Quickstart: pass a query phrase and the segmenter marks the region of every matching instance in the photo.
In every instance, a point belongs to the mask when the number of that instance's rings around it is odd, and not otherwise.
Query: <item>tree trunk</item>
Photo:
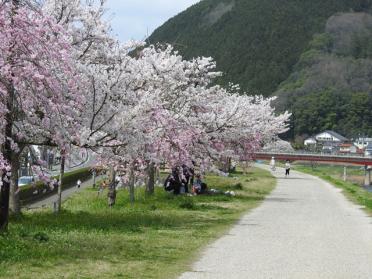
[[[93,174],[93,188],[96,188],[96,176],[97,174],[96,169],[93,169],[92,176]]]
[[[10,187],[10,177],[8,177],[8,173],[4,170],[2,177],[1,197],[0,206],[0,232],[6,231],[8,226],[9,218],[9,209]],[[7,107],[8,111],[5,117],[6,122],[5,129],[5,142],[3,146],[3,155],[5,160],[9,163],[11,163],[13,152],[11,146],[13,119],[12,113],[13,101],[13,97],[10,96],[7,103]],[[10,91],[12,91],[14,96],[14,89]]]
[[[130,202],[133,204],[135,201],[135,181],[134,166],[132,166],[130,170],[129,188]]]
[[[5,159],[10,165],[13,157],[12,142],[13,136],[12,132],[14,117],[14,109],[15,89],[13,85],[11,80],[9,80],[9,86],[7,92],[8,94],[6,102],[6,106],[7,112],[5,116],[4,143],[2,147],[2,152]],[[0,201],[0,232],[6,231],[8,227],[9,217],[9,209],[10,187],[10,181],[11,177],[9,177],[7,172],[4,169],[4,173],[2,175],[2,183]],[[14,3],[13,13],[16,14],[19,4],[19,0],[12,0],[13,5]],[[12,64],[12,54],[9,58],[10,64]],[[12,50],[13,46],[14,45],[10,46],[10,50]],[[12,18],[12,24],[13,22],[13,16]],[[11,76],[14,76],[13,72]]]
[[[155,171],[156,173],[155,167],[155,163],[150,163],[148,166],[147,173],[148,171],[148,179],[146,187],[146,194],[151,195],[155,194],[154,193],[155,187]]]
[[[65,170],[65,152],[61,151],[61,157],[60,170],[60,174],[58,186],[57,204],[57,212],[60,212],[62,208],[62,194],[63,178]]]
[[[19,176],[20,162],[19,163],[20,157],[20,152],[13,152],[12,156],[11,165],[12,172],[11,175],[10,196],[10,201],[9,199],[10,206],[10,210],[13,214],[18,215],[20,214],[21,210],[19,196],[18,180]]]
[[[5,171],[2,175],[2,184],[0,198],[1,198],[0,203],[0,233],[6,231],[7,229],[8,224],[9,204],[10,182],[6,182],[10,180],[7,178],[7,174]]]
[[[223,172],[228,173],[230,172],[231,168],[231,158],[227,157],[225,157],[222,159],[223,169],[222,167],[223,171]]]
[[[113,167],[110,167],[109,180],[108,198],[108,203],[109,207],[111,207],[115,204],[116,200],[116,172]]]

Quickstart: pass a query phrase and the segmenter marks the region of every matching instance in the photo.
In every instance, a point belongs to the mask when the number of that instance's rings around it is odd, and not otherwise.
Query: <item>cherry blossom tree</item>
[[[12,166],[18,162],[14,156],[17,152],[17,142],[28,144],[35,140],[34,136],[41,137],[47,136],[54,144],[63,148],[70,138],[74,137],[72,129],[84,99],[79,93],[79,74],[76,70],[74,60],[71,56],[71,46],[64,29],[51,18],[43,15],[41,11],[29,5],[24,5],[18,1],[2,1],[0,7],[0,101],[1,135],[0,142],[3,159],[1,165],[7,164]],[[18,189],[11,188],[9,179],[3,173],[1,194],[0,230],[6,229],[8,220],[9,195],[12,189],[14,197]]]
[[[229,91],[217,86],[210,87],[211,81],[221,73],[214,72],[215,64],[210,58],[200,58],[189,61],[185,60],[169,46],[162,48],[151,46],[142,50],[137,59],[132,59],[125,64],[125,80],[122,95],[122,108],[116,117],[119,121],[114,121],[117,134],[114,140],[110,141],[102,153],[102,161],[112,165],[131,182],[131,195],[133,200],[133,175],[143,172],[151,166],[158,163],[163,162],[173,165],[186,163],[191,164],[192,159],[207,167],[211,167],[223,157],[237,157],[244,160],[263,145],[265,141],[279,133],[285,131],[288,114],[276,116],[270,104],[272,100],[259,97],[252,97],[236,94],[236,87]]]
[[[206,168],[225,158],[235,158],[246,159],[266,141],[284,129],[288,114],[276,116],[270,105],[271,99],[256,98],[239,95],[238,87],[232,86],[227,90],[211,84],[221,73],[215,71],[215,62],[210,58],[196,58],[189,61],[185,60],[170,46],[156,46],[143,47],[142,42],[131,42],[123,46],[110,36],[110,25],[103,18],[105,1],[55,0],[44,0],[32,5],[19,6],[6,2],[1,8],[0,26],[5,30],[0,36],[4,37],[0,46],[0,60],[9,72],[0,72],[0,118],[6,120],[1,128],[4,133],[2,140],[4,159],[0,158],[0,164],[3,168],[3,189],[8,189],[9,163],[14,171],[17,167],[16,150],[30,143],[57,145],[64,156],[68,143],[94,150],[100,154],[101,162],[114,170],[130,182],[132,199],[134,199],[134,177],[152,171],[156,164],[165,162],[172,165],[197,161]],[[61,183],[63,176],[63,156],[61,172]]]

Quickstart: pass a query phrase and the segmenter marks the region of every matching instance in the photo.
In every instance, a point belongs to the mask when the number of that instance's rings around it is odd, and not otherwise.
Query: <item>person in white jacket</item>
[[[270,167],[272,171],[275,171],[276,170],[275,163],[275,159],[276,158],[272,157],[270,163]]]

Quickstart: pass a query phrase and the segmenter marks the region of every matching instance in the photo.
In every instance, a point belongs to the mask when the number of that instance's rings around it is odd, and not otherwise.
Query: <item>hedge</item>
[[[20,187],[20,200],[23,205],[42,199],[57,193],[57,187],[52,190],[48,185],[41,181],[34,183],[34,185],[30,184],[25,186]],[[90,168],[84,168],[66,173],[63,178],[63,182],[62,189],[67,189],[72,187],[76,185],[77,180],[79,179],[83,182],[89,180],[92,175]],[[52,178],[60,178],[56,176]]]

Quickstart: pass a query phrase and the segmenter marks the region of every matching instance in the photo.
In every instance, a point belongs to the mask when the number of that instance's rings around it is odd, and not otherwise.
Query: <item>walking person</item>
[[[52,186],[51,187],[52,192],[53,190],[58,188],[59,184],[59,179],[55,178],[54,178],[51,183]]]
[[[77,184],[77,188],[80,188],[81,187],[81,183],[82,183],[80,179],[78,179]]]
[[[275,163],[275,159],[276,158],[272,157],[270,163],[270,167],[272,171],[275,171],[276,170]]]
[[[285,164],[285,175],[286,177],[289,176],[291,167],[289,160],[287,160]]]

